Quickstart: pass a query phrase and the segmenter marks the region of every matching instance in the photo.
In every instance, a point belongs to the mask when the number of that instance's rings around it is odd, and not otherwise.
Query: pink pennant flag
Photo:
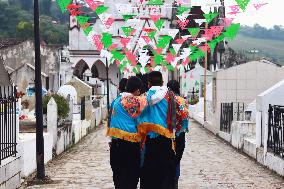
[[[144,40],[146,43],[146,44],[150,44],[148,43],[152,40],[147,36],[141,36]]]
[[[130,62],[132,66],[136,66],[137,64],[137,60],[136,62],[137,58],[131,51],[127,51],[126,54],[127,58]]]
[[[115,60],[116,64],[119,65],[122,63],[118,60]]]
[[[235,16],[239,13],[242,13],[240,11],[240,7],[237,5],[232,5],[234,6],[229,6],[232,12],[228,12],[228,14],[232,15],[236,15]]]
[[[232,23],[234,19],[235,18],[224,18],[225,24],[228,28]]]
[[[210,28],[214,35],[217,37],[221,34],[224,27],[225,26],[211,26]]]
[[[111,51],[118,47],[118,44],[112,44],[109,48],[110,52]]]
[[[114,22],[115,19],[113,18],[108,18],[108,19],[104,24],[107,29],[109,29]]]
[[[183,21],[179,20],[177,21],[181,29],[184,30],[186,27],[189,21],[190,20]]]
[[[158,49],[154,49],[157,54],[161,54],[161,53],[163,49],[161,48],[156,48]]]
[[[176,3],[179,5],[183,5],[187,3],[182,0],[176,0]]]
[[[185,39],[180,38],[175,40],[178,44],[182,44],[185,40]]]
[[[262,4],[254,4],[255,9],[258,10],[263,6],[269,3],[264,3]]]
[[[204,46],[200,46],[200,50],[201,49],[203,53],[207,51],[207,46],[205,44]]]
[[[93,11],[95,11],[98,6],[102,5],[102,2],[94,0],[86,0],[86,2]]]
[[[103,36],[99,35],[94,35],[92,39],[93,39],[95,45],[98,51],[101,51],[103,48],[103,43],[101,41],[101,37]]]
[[[121,43],[122,44],[125,49],[126,47],[130,41],[132,39],[130,38],[125,38],[121,37],[120,39]]]
[[[188,57],[183,61],[183,65],[186,66],[190,63],[190,61]]]
[[[131,37],[132,36],[135,34],[136,30],[137,29],[133,29],[130,33]]]
[[[157,22],[161,17],[161,15],[150,15],[151,20],[154,20],[152,21]]]
[[[212,40],[214,34],[211,29],[204,29],[204,31],[205,33],[201,36],[204,37],[207,41]]]
[[[166,61],[170,63],[174,61],[176,56],[172,56],[172,55],[169,51],[167,54]]]

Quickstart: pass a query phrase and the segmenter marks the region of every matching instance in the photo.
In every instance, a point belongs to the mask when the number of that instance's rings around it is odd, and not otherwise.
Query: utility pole
[[[108,124],[111,124],[109,123],[110,119],[110,103],[109,88],[109,69],[108,60],[106,57],[106,71],[107,85],[107,107],[108,115],[107,113],[108,117]]]
[[[206,50],[204,60],[204,87],[203,85],[204,89],[203,91],[204,95],[204,124],[206,120],[206,90],[207,74],[207,60],[208,62],[207,57],[207,48]],[[206,21],[205,28],[206,29],[208,29],[208,24]],[[207,45],[207,39],[206,41],[206,47]]]
[[[37,179],[42,180],[45,178],[44,157],[44,148],[43,127],[43,123],[42,102],[42,92],[41,71],[41,61],[40,54],[41,56],[40,48],[40,44],[39,23],[39,4],[38,0],[34,0],[34,37],[35,45],[34,43],[35,53],[35,85],[36,107],[36,150],[37,172],[37,176],[36,174]]]

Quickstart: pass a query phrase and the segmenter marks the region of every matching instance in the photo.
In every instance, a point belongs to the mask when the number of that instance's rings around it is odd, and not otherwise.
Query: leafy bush
[[[52,96],[57,104],[58,116],[58,118],[59,120],[64,119],[67,117],[70,110],[68,101],[62,96],[61,96],[57,94],[48,94],[50,95],[45,95],[43,99],[43,113],[46,114],[47,112],[47,105]]]
[[[191,98],[189,103],[190,105],[194,105],[198,103],[199,101],[199,99],[197,98]]]

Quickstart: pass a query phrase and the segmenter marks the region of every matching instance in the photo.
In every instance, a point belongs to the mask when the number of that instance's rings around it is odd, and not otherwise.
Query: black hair
[[[175,94],[180,95],[180,85],[178,81],[174,80],[170,80],[167,84],[167,86],[169,89],[170,90],[174,92]]]
[[[126,87],[126,92],[132,93],[139,89],[140,90],[141,90],[142,84],[142,83],[141,79],[137,78],[139,77],[133,76],[131,77],[127,80]]]
[[[127,78],[122,78],[119,83],[119,91],[121,92],[125,92],[126,88]]]
[[[149,73],[148,77],[148,81],[151,86],[162,86],[163,84],[163,80],[162,73],[158,71],[153,71]]]

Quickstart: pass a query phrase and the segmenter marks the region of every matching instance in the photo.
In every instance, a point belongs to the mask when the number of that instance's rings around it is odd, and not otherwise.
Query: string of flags
[[[68,12],[72,17],[76,18],[78,24],[84,32],[89,42],[96,47],[102,57],[106,57],[110,63],[116,63],[122,72],[140,72],[144,73],[149,71],[147,64],[151,64],[152,67],[159,66],[163,69],[173,70],[177,68],[180,69],[182,65],[186,66],[192,62],[201,59],[209,53],[214,51],[218,43],[226,39],[233,39],[237,34],[240,27],[240,23],[232,23],[237,15],[245,12],[251,0],[235,0],[236,4],[227,6],[229,8],[228,17],[221,15],[217,12],[206,12],[196,6],[192,6],[184,0],[172,0],[168,1],[156,0],[135,0],[128,3],[115,3],[109,6],[106,0],[81,0],[81,4],[73,3],[73,0],[56,0],[62,12]],[[83,11],[83,6],[87,6],[91,11],[95,12],[99,20],[93,23],[93,19]],[[266,5],[265,1],[253,5],[257,10]],[[218,6],[218,4],[208,4],[206,6]],[[171,15],[172,10],[175,10],[175,17]],[[174,22],[175,27],[171,27]]]

